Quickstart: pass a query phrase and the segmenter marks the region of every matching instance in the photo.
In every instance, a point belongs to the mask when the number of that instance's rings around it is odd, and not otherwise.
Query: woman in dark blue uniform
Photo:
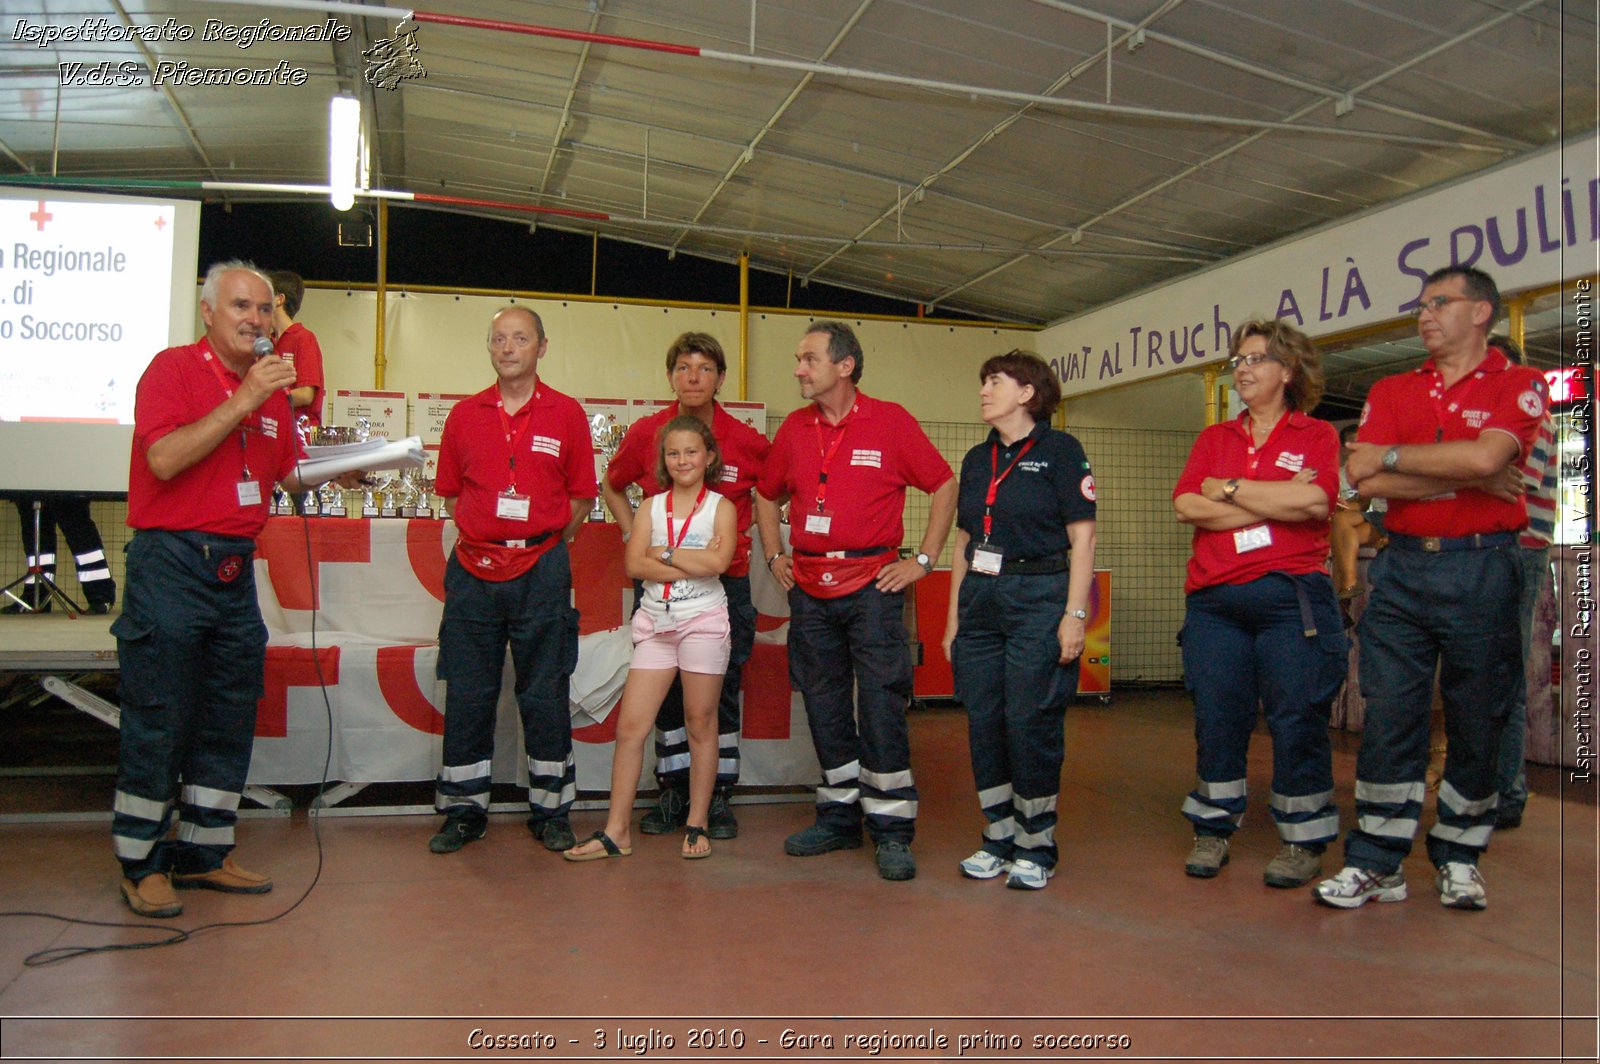
[[[988,359],[979,371],[981,417],[993,427],[987,439],[966,454],[961,469],[949,615],[943,643],[955,671],[956,692],[966,707],[975,783],[986,823],[981,849],[960,863],[964,876],[986,880],[1006,873],[1009,888],[1042,890],[1055,870],[1058,854],[1054,838],[1063,750],[1063,713],[1076,691],[1093,583],[1096,488],[1080,441],[1048,426],[1061,394],[1051,368],[1035,354],[1015,351]]]

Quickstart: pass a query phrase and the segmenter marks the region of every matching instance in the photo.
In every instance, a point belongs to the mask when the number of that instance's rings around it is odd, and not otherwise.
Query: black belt
[[[1024,559],[1003,559],[1000,575],[1042,575],[1059,573],[1067,570],[1069,566],[1068,557],[1064,554],[1057,554],[1038,558]]]
[[[875,547],[862,549],[821,552],[813,552],[796,549],[792,552],[797,555],[812,557],[843,558],[843,559],[872,557],[890,553],[897,553],[898,547]]]
[[[1390,531],[1389,536],[1389,545],[1407,551],[1434,553],[1495,548],[1515,545],[1518,541],[1518,532],[1485,533],[1456,537],[1422,537],[1403,534]]]
[[[511,540],[489,541],[496,545],[514,548],[530,548],[541,544],[556,534],[556,530],[549,530],[534,537],[518,540]]]

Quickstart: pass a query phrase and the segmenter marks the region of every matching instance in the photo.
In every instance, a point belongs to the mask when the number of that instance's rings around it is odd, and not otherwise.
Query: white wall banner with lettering
[[[1393,319],[1413,310],[1428,272],[1452,262],[1487,270],[1505,292],[1542,286],[1595,272],[1600,238],[1600,136],[1594,133],[1552,146],[1464,180],[1289,239],[1049,327],[1037,335],[1038,352],[1056,369],[1064,395],[1082,394],[1225,360],[1233,324],[1256,316],[1285,319],[1315,337]]]

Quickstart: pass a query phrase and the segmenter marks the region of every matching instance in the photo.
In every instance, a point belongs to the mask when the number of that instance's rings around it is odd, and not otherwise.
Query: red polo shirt
[[[1255,448],[1246,410],[1238,419],[1207,427],[1197,439],[1173,492],[1173,498],[1190,493],[1198,494],[1206,477],[1266,481],[1286,481],[1306,467],[1318,471],[1314,484],[1327,495],[1331,511],[1338,489],[1338,434],[1331,424],[1292,410],[1282,417],[1263,447]],[[1326,570],[1329,547],[1329,519],[1296,522],[1264,521],[1271,540],[1268,545],[1240,551],[1237,530],[1194,529],[1185,587],[1185,594],[1210,586],[1246,583],[1276,571],[1296,575]]]
[[[314,334],[297,322],[292,324],[278,337],[276,347],[278,356],[293,365],[296,371],[296,378],[293,387],[297,389],[309,386],[315,389],[313,400],[308,406],[298,409],[297,417],[302,414],[308,417],[312,425],[322,425],[321,406],[324,394],[323,356]]]
[[[818,598],[842,597],[868,584],[902,542],[904,498],[907,485],[931,494],[952,477],[951,467],[926,436],[918,422],[902,406],[857,392],[855,404],[839,424],[830,426],[815,403],[790,413],[780,428],[756,487],[768,500],[790,494],[791,546],[795,552],[795,577],[799,587]],[[818,513],[818,494],[823,496],[822,515],[829,520],[826,534],[807,530],[808,518]],[[866,550],[880,547],[884,553],[861,559],[826,558],[826,552]],[[826,463],[828,475],[824,486],[820,476]]]
[[[1546,383],[1539,371],[1510,363],[1499,350],[1491,347],[1478,367],[1446,390],[1433,358],[1415,370],[1381,379],[1371,390],[1361,416],[1358,440],[1386,446],[1476,439],[1490,431],[1505,432],[1517,441],[1519,461],[1526,457],[1548,406]],[[1508,503],[1479,490],[1465,488],[1443,496],[1419,500],[1390,499],[1385,530],[1408,535],[1451,537],[1522,529],[1528,523],[1523,499]]]
[[[714,403],[712,430],[723,460],[722,478],[713,488],[734,504],[736,511],[738,542],[726,575],[737,577],[749,575],[751,541],[749,531],[752,519],[752,491],[771,447],[766,437],[730,414],[719,403]],[[675,403],[633,423],[607,468],[606,478],[613,489],[621,491],[630,484],[638,484],[647,499],[665,490],[656,478],[659,455],[659,434],[666,424],[680,413],[680,403]]]
[[[286,394],[275,392],[203,459],[164,482],[150,471],[146,456],[150,447],[169,433],[204,418],[240,386],[240,378],[215,356],[204,338],[197,343],[165,350],[156,355],[141,377],[136,392],[134,435],[130,461],[128,525],[133,528],[204,532],[255,539],[267,519],[274,484],[291,474],[300,451]],[[259,503],[241,506],[238,487],[246,469],[258,486]]]
[[[596,494],[591,430],[579,404],[540,380],[533,397],[513,416],[504,416],[498,383],[456,404],[448,416],[441,438],[435,486],[438,495],[455,498],[453,517],[460,532],[455,555],[467,569],[485,580],[505,582],[530,570],[541,555],[557,544],[561,532],[571,519],[571,499],[592,499]],[[529,515],[526,521],[497,517],[498,499],[511,486],[528,499]],[[530,540],[550,532],[540,544],[523,547],[506,546],[508,541]]]

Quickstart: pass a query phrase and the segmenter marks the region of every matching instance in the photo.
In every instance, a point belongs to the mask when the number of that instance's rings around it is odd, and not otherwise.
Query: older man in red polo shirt
[[[549,348],[541,318],[527,307],[509,306],[493,315],[487,346],[497,382],[453,407],[441,436],[436,492],[450,500],[460,536],[447,565],[438,672],[447,682],[443,761],[436,785],[436,807],[447,819],[428,844],[434,853],[452,853],[485,835],[490,795],[496,712],[506,648],[510,646],[527,762],[530,832],[550,850],[561,851],[576,844],[567,816],[576,793],[568,688],[578,655],[578,612],[571,604],[571,572],[567,547],[591,509],[596,493],[590,430],[579,403],[540,380],[537,367]]]
[[[911,849],[918,798],[910,766],[906,709],[912,693],[912,668],[903,618],[904,590],[930,572],[949,532],[957,501],[957,483],[948,464],[906,409],[858,391],[865,357],[853,330],[842,322],[814,322],[799,344],[795,374],[808,405],[792,413],[780,428],[757,487],[756,517],[770,570],[789,595],[791,618],[788,644],[791,681],[802,693],[824,781],[817,791],[816,823],[786,839],[785,852],[797,857],[861,847],[863,820],[875,843],[879,874],[887,880],[910,880],[917,871]],[[916,557],[898,560],[906,486],[931,494],[930,518]],[[791,557],[780,549],[779,506],[791,496]]]
[[[295,368],[270,353],[258,357],[258,343],[268,351],[274,292],[266,276],[242,261],[215,264],[206,275],[200,299],[206,335],[197,343],[157,353],[138,383],[129,476],[128,525],[137,531],[128,545],[124,612],[110,628],[118,641],[122,705],[117,786],[112,827],[114,848],[123,868],[122,895],[131,909],[143,917],[170,917],[182,912],[173,885],[254,895],[272,890],[271,878],[233,862],[234,826],[252,752],[257,703],[262,694],[267,633],[256,598],[252,554],[267,517],[273,483],[298,493],[308,487],[295,471],[300,449],[286,392]],[[178,817],[176,839],[167,838],[175,807]]]

